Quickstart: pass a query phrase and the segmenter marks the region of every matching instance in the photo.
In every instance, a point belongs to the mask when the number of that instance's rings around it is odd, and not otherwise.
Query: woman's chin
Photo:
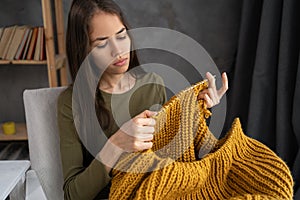
[[[111,65],[107,71],[108,72],[115,74],[121,74],[126,73],[129,67],[128,65],[119,66]]]

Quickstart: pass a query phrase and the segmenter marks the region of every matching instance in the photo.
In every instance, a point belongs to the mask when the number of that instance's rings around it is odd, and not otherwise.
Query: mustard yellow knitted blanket
[[[171,98],[158,113],[152,149],[143,152],[123,154],[112,172],[112,185],[110,191],[110,199],[179,199],[202,199],[206,200],[239,199],[251,200],[262,199],[287,200],[293,197],[293,180],[287,165],[272,151],[261,143],[244,135],[239,119],[235,119],[230,129],[224,138],[217,140],[209,130],[205,120],[211,115],[203,100],[197,100],[198,93],[207,87],[207,81],[202,81]],[[206,154],[202,159],[196,158],[200,150]]]

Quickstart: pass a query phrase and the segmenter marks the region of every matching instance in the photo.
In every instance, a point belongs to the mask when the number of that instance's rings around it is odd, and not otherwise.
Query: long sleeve
[[[58,101],[58,123],[60,135],[60,145],[64,179],[64,195],[66,200],[73,199],[82,199],[86,200],[90,199],[94,199],[103,188],[109,183],[110,179],[109,175],[105,169],[104,165],[100,162],[98,160],[94,159],[89,163],[85,167],[86,157],[86,150],[80,141],[80,140],[76,131],[73,119],[72,110],[72,91],[70,88],[62,93]]]

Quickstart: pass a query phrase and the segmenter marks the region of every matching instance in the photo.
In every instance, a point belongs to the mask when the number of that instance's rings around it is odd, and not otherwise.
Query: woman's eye
[[[127,35],[121,35],[123,36],[118,36],[117,39],[119,40],[123,40],[127,38]]]
[[[105,48],[106,47],[108,42],[107,41],[103,43],[99,43],[95,46],[98,48]]]

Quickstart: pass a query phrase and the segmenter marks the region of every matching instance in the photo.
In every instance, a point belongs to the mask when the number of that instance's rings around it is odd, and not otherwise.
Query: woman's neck
[[[131,89],[133,86],[135,82],[135,78],[128,73],[124,73],[124,74],[113,75],[109,74],[103,74],[99,83],[99,89],[105,92],[110,93],[123,93]]]

